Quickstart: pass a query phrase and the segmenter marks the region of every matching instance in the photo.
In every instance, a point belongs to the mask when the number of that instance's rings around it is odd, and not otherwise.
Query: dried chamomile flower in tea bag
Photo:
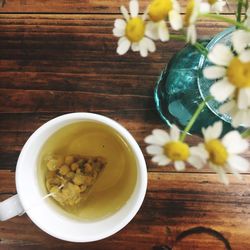
[[[98,178],[100,174],[105,167],[107,163],[105,158],[101,157],[97,157],[74,155],[69,155],[65,156],[59,155],[52,155],[45,158],[46,166],[47,166],[46,181],[46,186],[49,193],[51,193],[53,198],[62,206],[73,206],[79,204],[82,199],[87,199],[88,194]]]

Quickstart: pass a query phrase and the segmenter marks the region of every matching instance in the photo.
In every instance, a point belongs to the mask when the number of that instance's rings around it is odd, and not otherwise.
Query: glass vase
[[[187,45],[172,58],[161,74],[156,85],[154,96],[157,110],[164,121],[167,125],[176,124],[180,129],[184,129],[190,119],[200,103],[208,96],[210,95],[209,90],[210,87],[214,82],[203,77],[203,71],[204,68],[211,64],[207,58],[203,55],[192,45]],[[217,121],[221,120],[223,123],[223,132],[225,133],[233,129],[231,125],[231,119],[227,114],[222,114],[218,111],[219,103],[214,100],[209,100],[190,131],[190,133],[201,135],[201,127],[207,127]],[[231,35],[235,28],[231,27],[216,35],[213,39],[200,41],[209,51],[218,43],[226,44],[230,46]]]

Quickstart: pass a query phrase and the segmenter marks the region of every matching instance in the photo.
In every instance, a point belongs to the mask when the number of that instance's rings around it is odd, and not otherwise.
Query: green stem
[[[199,115],[208,101],[209,101],[214,98],[211,96],[206,97],[203,101],[203,102],[200,103],[195,112],[189,121],[185,128],[180,137],[180,141],[182,141],[182,143],[185,139],[187,134],[190,130],[197,119]]]
[[[237,9],[236,18],[237,22],[241,22],[241,17],[243,2],[243,0],[238,0]]]
[[[197,42],[194,44],[193,45],[199,52],[205,56],[209,55],[208,54],[208,51],[201,43]],[[174,35],[170,35],[170,39],[173,39],[181,41],[186,41],[186,36],[184,35],[178,35],[172,34]]]
[[[193,46],[202,54],[203,54],[206,58],[208,54],[208,50],[200,43],[196,42]]]
[[[203,14],[199,16],[204,17],[211,18],[213,19],[223,21],[231,24],[239,28],[246,30],[246,31],[250,31],[250,28],[246,27],[244,24],[230,18],[228,18],[224,16],[217,14],[209,13],[207,14]]]
[[[241,134],[242,137],[245,138],[250,137],[250,128],[246,130],[242,133]]]
[[[171,34],[170,35],[170,39],[178,40],[182,41],[186,41],[186,36],[185,35]]]

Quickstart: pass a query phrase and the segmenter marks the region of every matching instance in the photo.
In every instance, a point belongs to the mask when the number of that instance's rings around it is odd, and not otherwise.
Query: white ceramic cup
[[[114,234],[128,224],[137,213],[142,203],[145,196],[147,184],[147,170],[145,160],[141,151],[137,143],[130,133],[122,126],[113,120],[103,116],[91,113],[72,113],[63,115],[49,121],[36,130],[27,141],[21,152],[17,163],[16,172],[16,182],[17,194],[6,200],[0,203],[0,221],[6,220],[18,215],[26,213],[37,226],[47,233],[57,238],[68,241],[75,242],[89,242],[102,239]],[[37,160],[41,149],[46,140],[55,132],[66,125],[81,121],[93,121],[107,125],[119,133],[126,141],[130,146],[136,158],[137,164],[137,179],[135,188],[131,196],[121,209],[112,215],[106,218],[91,222],[77,221],[60,213],[44,199],[38,183],[37,172]]]

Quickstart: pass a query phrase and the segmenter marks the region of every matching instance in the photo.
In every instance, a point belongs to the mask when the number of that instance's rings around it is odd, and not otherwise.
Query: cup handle
[[[0,202],[0,221],[4,221],[9,219],[18,215],[20,216],[24,214],[25,212],[21,204],[18,194],[15,195],[9,198],[2,202]]]

